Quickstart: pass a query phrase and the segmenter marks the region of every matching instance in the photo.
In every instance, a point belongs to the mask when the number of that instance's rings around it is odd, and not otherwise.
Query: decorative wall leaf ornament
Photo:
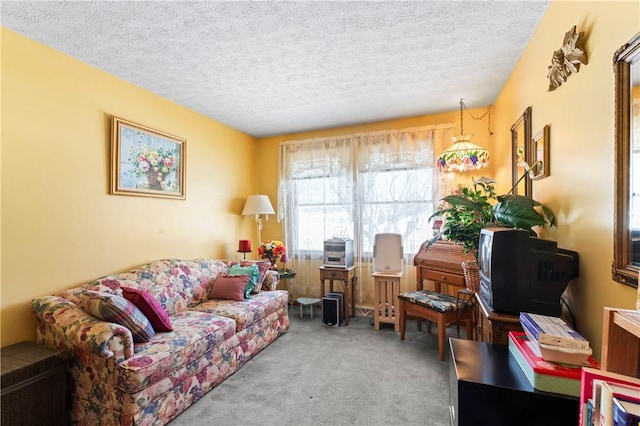
[[[553,53],[551,64],[548,68],[549,86],[548,91],[553,91],[566,81],[571,74],[579,71],[580,64],[587,65],[587,57],[583,45],[583,32],[577,33],[575,24],[565,35],[562,47]]]

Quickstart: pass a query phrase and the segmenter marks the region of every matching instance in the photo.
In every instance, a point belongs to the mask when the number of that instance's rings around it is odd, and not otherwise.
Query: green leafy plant
[[[462,186],[455,193],[442,198],[443,207],[431,215],[429,220],[435,217],[442,217],[443,223],[439,231],[427,244],[427,248],[438,240],[442,238],[463,246],[465,251],[477,254],[481,229],[492,226],[500,226],[527,229],[534,235],[532,228],[536,226],[555,226],[555,217],[549,208],[529,197],[514,194],[496,195],[495,188],[496,183],[492,178],[482,177],[476,181],[474,178],[472,187]]]

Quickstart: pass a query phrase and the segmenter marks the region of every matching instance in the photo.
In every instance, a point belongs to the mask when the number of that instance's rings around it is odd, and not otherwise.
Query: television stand
[[[508,344],[508,331],[523,331],[519,320],[519,316],[497,313],[490,308],[480,294],[476,292],[476,322],[476,340],[491,343],[496,343],[506,345]]]

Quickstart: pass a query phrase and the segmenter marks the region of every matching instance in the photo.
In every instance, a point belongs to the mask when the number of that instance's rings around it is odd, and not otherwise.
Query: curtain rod
[[[455,123],[443,123],[443,124],[397,129],[381,130],[370,132],[363,132],[351,134],[312,138],[299,140],[284,141],[280,143],[281,145],[298,144],[321,141],[340,139],[352,138],[364,136],[374,136],[392,133],[407,133],[418,132],[428,130],[452,128],[455,127]]]

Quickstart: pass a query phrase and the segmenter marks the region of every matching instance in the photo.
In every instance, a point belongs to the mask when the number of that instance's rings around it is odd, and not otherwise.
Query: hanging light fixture
[[[452,137],[454,144],[439,155],[437,161],[437,166],[439,170],[448,171],[463,171],[479,169],[488,165],[489,161],[489,151],[470,142],[471,134],[465,135],[463,129],[463,106],[465,108],[462,97],[460,100],[460,135]]]

